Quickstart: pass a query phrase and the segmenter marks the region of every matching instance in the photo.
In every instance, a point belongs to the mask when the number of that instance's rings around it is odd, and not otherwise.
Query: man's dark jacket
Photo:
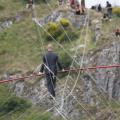
[[[43,57],[43,63],[41,67],[40,72],[46,71],[45,72],[45,74],[54,73],[54,75],[57,75],[57,65],[61,71],[62,69],[62,67],[59,61],[59,58],[57,54],[53,52],[47,52]]]

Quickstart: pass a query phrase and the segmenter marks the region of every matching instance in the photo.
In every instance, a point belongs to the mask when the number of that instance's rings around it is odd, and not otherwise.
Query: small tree
[[[21,98],[17,97],[11,97],[6,103],[1,106],[0,107],[0,112],[5,113],[7,113],[11,111],[23,111],[30,107],[31,105],[29,102]]]

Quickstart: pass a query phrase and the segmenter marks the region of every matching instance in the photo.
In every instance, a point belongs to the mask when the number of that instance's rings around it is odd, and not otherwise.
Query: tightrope
[[[116,65],[104,66],[98,66],[94,67],[80,68],[75,68],[65,69],[64,71],[60,71],[57,73],[63,73],[71,71],[76,72],[82,70],[80,71],[90,70],[103,69],[107,69],[108,67],[108,69],[112,68],[116,68],[120,67],[120,64],[114,64]],[[0,80],[0,84],[5,83],[9,83],[10,82],[24,80],[28,78],[39,77],[43,77],[44,76],[44,72],[43,74],[38,74],[32,73],[34,74],[28,75],[24,76],[26,75],[20,75],[23,77],[13,77],[12,79],[12,77],[9,79],[4,80]]]

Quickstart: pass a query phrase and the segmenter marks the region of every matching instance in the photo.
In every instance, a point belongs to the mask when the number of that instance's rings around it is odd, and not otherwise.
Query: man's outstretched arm
[[[59,60],[59,57],[57,57],[57,64],[60,70],[63,70],[63,68]]]

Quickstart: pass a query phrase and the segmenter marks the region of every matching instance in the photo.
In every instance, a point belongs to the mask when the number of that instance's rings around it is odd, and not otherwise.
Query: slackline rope
[[[110,68],[108,69],[112,68],[116,68],[120,67],[120,64],[113,64],[115,65],[105,66],[99,66],[93,67],[79,68],[74,68],[66,69],[63,71],[58,71],[58,73],[63,73],[71,71],[74,72],[79,71],[82,70],[80,71],[85,70],[83,71],[88,70],[92,70],[101,69],[105,69]],[[44,75],[44,73],[39,75],[40,74],[36,74],[34,73],[30,75],[22,75],[21,73],[21,77],[14,77],[9,79],[1,80],[0,79],[0,84],[5,83],[9,83],[10,82],[23,80],[29,78],[38,77],[36,76],[43,77]]]

